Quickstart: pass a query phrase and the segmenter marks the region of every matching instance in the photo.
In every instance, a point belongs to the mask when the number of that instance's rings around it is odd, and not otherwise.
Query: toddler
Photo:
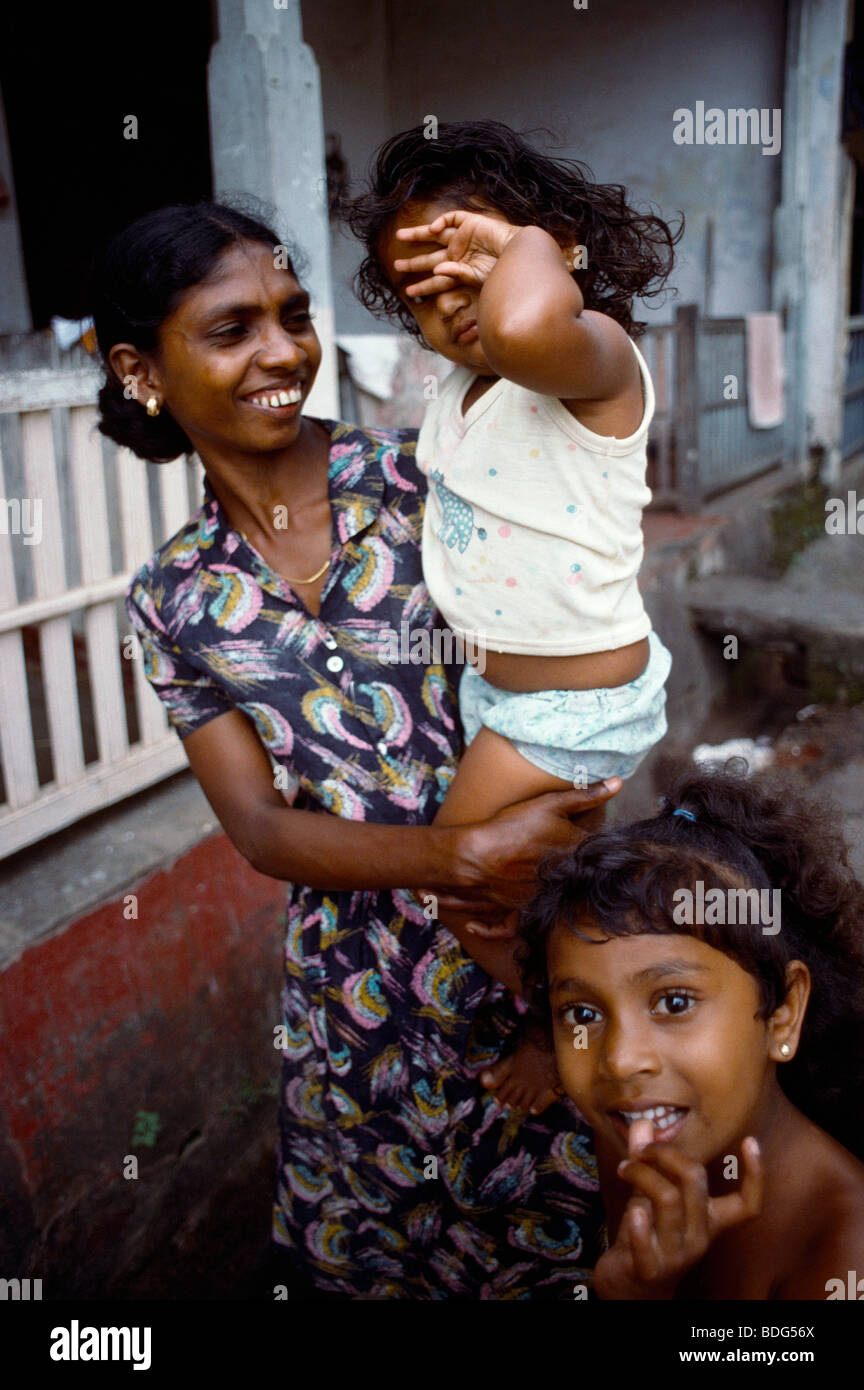
[[[368,250],[358,275],[360,297],[373,311],[387,313],[456,365],[429,406],[416,446],[419,466],[430,478],[423,533],[423,574],[435,604],[470,656],[460,683],[460,709],[467,749],[435,823],[471,823],[525,798],[608,779],[629,777],[666,729],[664,688],[672,658],[652,629],[636,583],[642,556],[641,514],[651,495],[645,483],[647,436],[655,398],[647,365],[633,340],[632,299],[657,294],[671,267],[675,235],[660,218],[633,211],[620,187],[594,184],[578,164],[543,157],[505,126],[485,121],[441,124],[433,140],[417,129],[395,137],[379,151],[371,191],[355,202],[349,219]],[[504,1102],[538,1112],[554,1098],[554,1073],[542,1049],[528,1039],[482,1077]],[[498,939],[480,942],[481,926],[441,911],[439,917],[482,964],[505,980],[513,943]],[[512,924],[487,936],[512,935]]]

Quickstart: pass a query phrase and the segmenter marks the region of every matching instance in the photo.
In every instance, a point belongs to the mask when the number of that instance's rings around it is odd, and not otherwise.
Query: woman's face
[[[758,1130],[778,1083],[770,1053],[773,1043],[769,1021],[755,1017],[761,1004],[757,980],[728,956],[692,936],[680,934],[648,934],[606,939],[597,927],[579,925],[592,941],[581,940],[559,923],[550,936],[547,955],[557,1063],[564,1088],[598,1135],[621,1157],[627,1155],[629,1125],[637,1119],[651,1118],[655,1142],[669,1142],[701,1164],[739,1151],[741,1139]]]
[[[165,405],[200,454],[255,454],[277,451],[293,444],[300,431],[303,404],[310,391],[321,360],[321,349],[309,312],[309,298],[289,269],[277,268],[275,249],[255,242],[239,242],[224,252],[207,279],[185,293],[178,306],[160,327],[158,350],[150,355],[153,375]]]

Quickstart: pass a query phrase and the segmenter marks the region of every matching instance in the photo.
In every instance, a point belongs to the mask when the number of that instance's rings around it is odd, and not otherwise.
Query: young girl
[[[600,1298],[815,1299],[850,1296],[851,1271],[860,1296],[864,1289],[864,894],[847,866],[845,847],[819,807],[810,807],[784,778],[758,783],[728,776],[691,772],[679,780],[658,817],[598,834],[540,870],[541,886],[522,918],[526,976],[552,1028],[559,1070],[566,1091],[593,1127],[610,1244],[595,1268],[595,1289]]]
[[[633,338],[644,328],[630,316],[633,297],[656,295],[671,268],[675,234],[658,217],[634,212],[620,187],[593,184],[577,164],[543,157],[502,124],[483,122],[441,124],[434,139],[418,128],[396,136],[379,151],[370,191],[354,202],[349,216],[368,253],[358,273],[359,295],[368,308],[392,317],[456,365],[428,409],[418,440],[417,463],[431,480],[423,530],[423,574],[434,602],[470,656],[460,684],[460,710],[468,748],[435,823],[470,823],[525,797],[631,774],[665,731],[665,684],[672,658],[652,630],[636,582],[642,556],[641,512],[651,495],[645,483],[647,434],[655,403],[650,375]],[[527,1042],[483,1078],[504,1101],[539,1112],[554,1096],[544,1052]],[[440,917],[477,959],[477,924],[441,912]]]

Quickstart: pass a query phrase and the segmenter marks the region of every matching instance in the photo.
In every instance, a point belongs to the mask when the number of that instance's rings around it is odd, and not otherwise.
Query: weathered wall
[[[388,4],[383,0],[304,0],[303,32],[321,68],[325,130],[339,132],[352,177],[361,177],[369,157],[380,140],[435,113],[439,120],[495,118],[522,130],[547,125],[561,143],[549,152],[587,161],[600,181],[624,183],[635,201],[652,199],[669,219],[681,208],[688,222],[673,280],[683,302],[697,302],[704,313],[723,316],[770,308],[772,215],[780,194],[780,155],[764,155],[754,146],[683,146],[673,143],[673,111],[704,101],[707,107],[782,108],[785,48],[784,0],[727,0],[720,6],[705,0],[666,0],[660,5],[628,0],[576,10],[565,0],[499,0],[490,11],[471,18],[461,0],[412,0],[412,4]],[[351,242],[336,236],[333,247],[338,332],[370,332],[375,326],[347,289],[359,255]],[[713,272],[706,260],[707,218],[713,218]],[[657,317],[667,322],[674,307],[670,301]]]
[[[328,416],[338,412],[338,387],[327,241],[327,206],[320,84],[316,61],[302,37],[299,0],[262,5],[255,0],[213,0],[217,37],[210,54],[208,85],[213,181],[215,195],[249,192],[275,206],[276,231],[281,237],[286,223],[290,225],[289,236],[301,243],[309,257],[303,275],[315,305],[323,357],[307,405],[311,413]]]
[[[268,1242],[271,1194],[275,1171],[276,1093],[280,1055],[273,1047],[273,1030],[279,1020],[281,915],[287,887],[252,870],[220,833],[127,890],[137,898],[137,920],[123,916],[132,909],[124,893],[29,948],[0,978],[0,1275],[43,1278],[43,1298],[71,1296],[230,1297]],[[138,1158],[138,1179],[123,1178],[128,1155]],[[143,1132],[140,1111],[156,1117],[152,1137]]]
[[[337,135],[352,181],[361,179],[373,150],[397,129],[390,117],[389,31],[386,0],[357,0],[356,4],[340,0],[305,0],[301,7],[304,39],[312,48],[320,70],[325,133]],[[351,282],[359,260],[359,243],[338,225],[332,225],[330,241],[333,297],[337,333],[358,333],[387,330],[363,309],[352,293]]]
[[[9,143],[3,101],[0,93],[0,171],[10,200],[0,209],[0,334],[13,334],[30,332],[32,325],[25,276]]]

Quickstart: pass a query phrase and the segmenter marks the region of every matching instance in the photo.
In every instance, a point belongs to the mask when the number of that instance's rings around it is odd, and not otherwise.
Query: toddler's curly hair
[[[345,218],[367,251],[353,282],[360,301],[376,316],[397,320],[406,332],[419,339],[420,331],[411,311],[394,290],[380,259],[380,241],[399,211],[409,202],[451,199],[466,209],[491,206],[519,225],[540,225],[565,248],[575,243],[586,246],[588,265],[573,272],[588,309],[600,310],[618,321],[633,338],[641,336],[646,324],[632,320],[633,298],[650,299],[660,294],[674,262],[674,246],[683,234],[684,216],[675,230],[653,212],[640,212],[628,204],[626,191],[622,185],[596,183],[587,164],[544,156],[506,125],[492,120],[440,123],[436,137],[427,139],[421,126],[412,128],[389,139],[375,155],[367,190],[346,204]]]

